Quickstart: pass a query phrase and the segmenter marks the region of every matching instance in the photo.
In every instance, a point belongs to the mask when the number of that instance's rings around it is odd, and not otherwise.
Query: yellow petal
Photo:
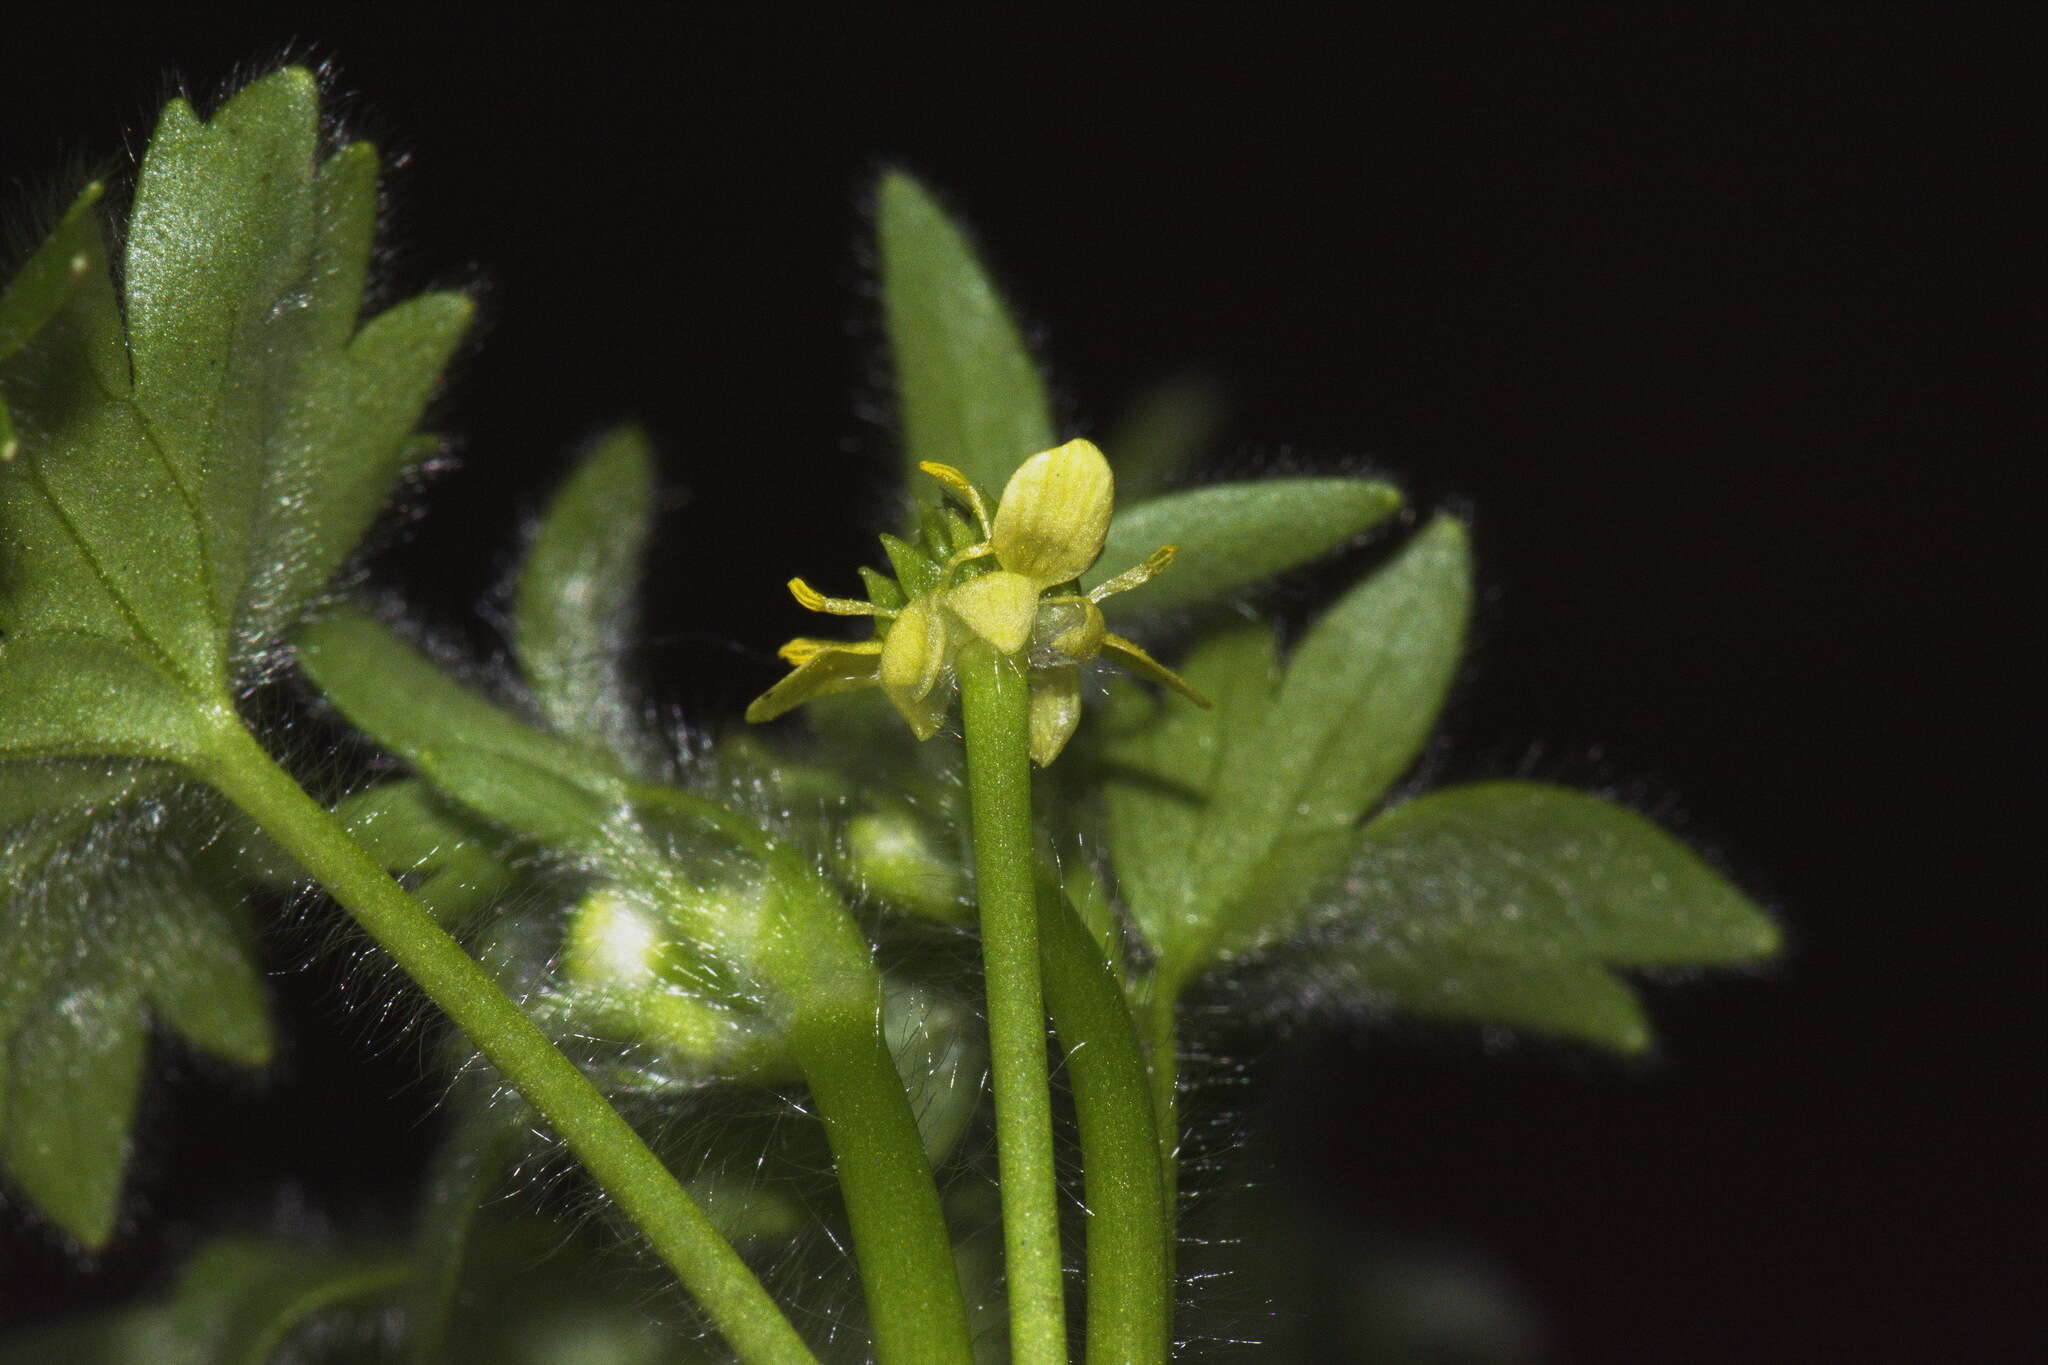
[[[1107,533],[1113,505],[1113,477],[1105,457],[1090,441],[1077,440],[1030,457],[1013,474],[1004,491],[994,519],[991,538],[1001,567],[1031,580],[1043,588],[1078,577],[1099,558]]]
[[[921,740],[936,734],[948,697],[935,694],[946,663],[949,632],[947,620],[931,596],[916,597],[902,610],[882,647],[878,676],[886,695]]]
[[[947,591],[945,602],[954,615],[1003,654],[1016,654],[1029,641],[1038,608],[1039,586],[1016,573],[997,570]]]
[[[1040,767],[1048,766],[1064,748],[1078,726],[1081,714],[1079,669],[1072,665],[1031,671],[1029,691],[1029,730],[1031,759]]]
[[[767,721],[816,698],[875,686],[883,642],[874,640],[845,643],[795,639],[784,647],[784,656],[797,665],[795,670],[751,703],[746,712],[746,720],[757,723]]]
[[[1169,687],[1204,709],[1212,708],[1212,703],[1172,670],[1159,663],[1140,647],[1127,639],[1112,633],[1104,635],[1103,648],[1117,657],[1119,662],[1132,672],[1150,681]]]

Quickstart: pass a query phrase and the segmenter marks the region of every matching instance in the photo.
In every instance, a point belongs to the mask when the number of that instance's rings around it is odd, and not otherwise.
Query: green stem
[[[878,1005],[861,1012],[811,1011],[792,1021],[788,1037],[833,1151],[836,1175],[847,1210],[874,1337],[875,1360],[882,1365],[964,1365],[973,1358],[964,1302],[933,1178],[900,1076],[881,1032]]]
[[[1020,1365],[1053,1365],[1066,1359],[1066,1336],[1045,1018],[1041,988],[1032,834],[1028,686],[1024,671],[978,642],[959,652],[968,779],[986,985],[1013,1361]]]
[[[1084,1203],[1090,1213],[1086,1235],[1086,1340],[1089,1365],[1163,1365],[1169,1358],[1171,1326],[1170,1237],[1160,1149],[1137,1030],[1118,980],[1056,884],[1046,881],[1039,886],[1039,929],[1046,998],[1063,1048],[1073,1091],[1084,1173]]]
[[[636,783],[633,799],[704,823],[767,866],[782,889],[786,916],[781,933],[764,948],[762,966],[793,1005],[787,1036],[832,1150],[868,1308],[878,1365],[965,1365],[972,1357],[971,1337],[943,1211],[912,1109],[882,1029],[880,979],[861,933],[842,901],[794,848],[716,802],[665,786]]]
[[[1152,1096],[1152,1113],[1157,1135],[1168,1232],[1169,1278],[1172,1274],[1171,1262],[1174,1228],[1177,1219],[1179,1141],[1177,1039],[1174,1007],[1178,992],[1176,984],[1157,980],[1152,983],[1154,993],[1145,1010],[1146,1041]]]
[[[634,1130],[473,959],[349,835],[340,822],[314,800],[238,725],[221,727],[201,774],[287,851],[341,904],[548,1122],[621,1211],[638,1226],[743,1360],[753,1365],[814,1365],[816,1359],[746,1264]]]

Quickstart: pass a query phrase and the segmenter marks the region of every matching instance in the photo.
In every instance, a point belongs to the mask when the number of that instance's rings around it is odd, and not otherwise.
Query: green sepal
[[[1139,589],[1105,599],[1102,610],[1111,618],[1190,607],[1259,584],[1270,577],[1336,550],[1386,520],[1403,506],[1400,492],[1386,483],[1346,478],[1286,478],[1215,485],[1162,496],[1117,512],[1101,557],[1081,581],[1085,590],[1137,563],[1164,544],[1178,547],[1172,566]]]
[[[637,752],[641,728],[624,682],[625,655],[635,622],[637,589],[654,511],[654,464],[647,438],[635,428],[614,431],[593,446],[555,496],[536,527],[520,570],[513,612],[513,643],[537,711],[554,732],[588,740],[624,758]]]
[[[883,299],[901,415],[907,491],[919,507],[936,505],[940,486],[916,473],[919,462],[938,461],[959,468],[972,484],[989,491],[1001,489],[1019,462],[1055,443],[1045,388],[1020,332],[961,230],[914,178],[897,170],[883,176],[877,188],[876,221]]]
[[[867,566],[862,566],[858,569],[869,603],[886,610],[899,610],[908,600],[902,588],[895,579]]]
[[[930,592],[938,585],[939,568],[925,552],[909,542],[885,532],[880,540],[896,578],[906,595],[915,596]]]

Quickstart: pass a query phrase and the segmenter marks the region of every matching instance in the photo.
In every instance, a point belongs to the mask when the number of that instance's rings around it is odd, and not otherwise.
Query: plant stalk
[[[1065,1055],[1074,1098],[1084,1174],[1084,1202],[1089,1214],[1086,1236],[1086,1350],[1088,1365],[1165,1365],[1170,1352],[1172,1271],[1170,1233],[1160,1148],[1137,1029],[1121,987],[1093,937],[1070,908],[1056,883],[1045,877],[1039,887],[1039,930],[1046,999]]]
[[[1057,1365],[1068,1358],[1052,1130],[1046,1023],[1041,982],[1032,832],[1028,686],[1023,669],[978,641],[962,649],[958,658],[989,1026],[1013,1361],[1020,1365]]]
[[[972,1358],[971,1336],[942,1206],[911,1105],[881,1026],[882,985],[864,937],[841,900],[797,850],[724,806],[696,795],[653,784],[635,784],[633,798],[706,825],[765,865],[781,887],[784,921],[764,950],[763,964],[791,1006],[786,1036],[832,1150],[868,1309],[877,1365],[966,1365]]]
[[[244,729],[223,724],[199,773],[291,854],[352,916],[546,1120],[625,1216],[638,1226],[744,1362],[754,1365],[816,1365],[815,1357],[744,1261],[629,1124],[470,956],[351,838],[344,826],[295,782]]]

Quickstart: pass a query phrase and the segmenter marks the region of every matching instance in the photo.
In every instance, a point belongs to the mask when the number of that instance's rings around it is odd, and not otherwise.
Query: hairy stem
[[[861,1015],[815,1012],[791,1022],[790,1040],[833,1152],[835,1170],[853,1233],[854,1250],[868,1304],[877,1365],[964,1365],[972,1359],[964,1302],[931,1172],[902,1083],[880,1030],[878,1006]]]
[[[244,729],[223,726],[200,773],[298,861],[353,917],[547,1121],[626,1217],[636,1224],[744,1361],[752,1365],[815,1365],[815,1357],[743,1260],[627,1122],[468,954],[353,840],[338,820],[303,791]]]
[[[1172,1274],[1173,1229],[1177,1219],[1179,1138],[1177,1040],[1175,1008],[1178,992],[1174,983],[1154,981],[1154,994],[1144,1011],[1153,1121],[1156,1127],[1168,1237],[1169,1279]]]
[[[1065,1054],[1073,1091],[1084,1172],[1084,1202],[1089,1213],[1086,1237],[1086,1346],[1088,1365],[1164,1365],[1169,1356],[1171,1320],[1170,1232],[1159,1143],[1137,1029],[1119,983],[1091,935],[1069,907],[1057,884],[1044,877],[1039,885],[1039,929],[1046,998]]]
[[[910,1102],[886,1041],[881,1020],[882,984],[862,935],[843,902],[796,849],[720,804],[674,788],[642,783],[634,788],[634,799],[702,823],[766,865],[782,890],[784,920],[780,934],[764,948],[764,961],[790,1001],[788,1040],[830,1144],[869,1311],[877,1365],[964,1365],[972,1359],[971,1338],[942,1207]]]
[[[972,828],[986,984],[1013,1360],[1019,1365],[1049,1365],[1066,1360],[1066,1337],[1045,1017],[1041,987],[1032,829],[1027,678],[1021,668],[979,642],[962,650],[959,658]]]

